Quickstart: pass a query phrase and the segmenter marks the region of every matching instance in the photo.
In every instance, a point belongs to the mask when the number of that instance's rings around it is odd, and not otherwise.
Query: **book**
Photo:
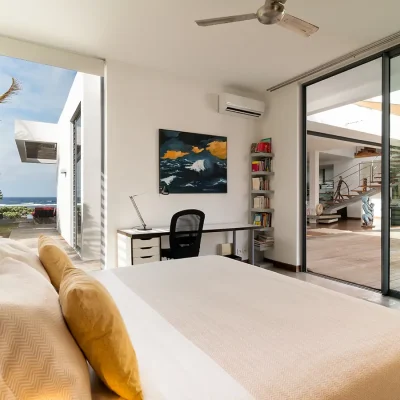
[[[261,140],[261,143],[263,143],[265,147],[264,146],[265,151],[264,152],[268,153],[272,153],[272,139],[270,138],[266,138]]]
[[[259,178],[255,177],[257,178],[252,178],[252,186],[253,190],[261,190],[260,187],[261,183]]]
[[[251,144],[251,153],[271,153],[272,151],[272,149],[271,138],[265,138],[267,139],[262,139],[260,142]]]
[[[254,215],[253,225],[260,226],[261,226],[261,214],[258,214],[258,213]]]

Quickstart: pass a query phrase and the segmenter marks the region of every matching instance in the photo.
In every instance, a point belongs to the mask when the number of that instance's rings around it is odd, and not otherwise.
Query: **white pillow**
[[[11,239],[4,238],[0,238],[0,262],[8,257],[21,262],[28,265],[36,270],[42,274],[46,279],[50,281],[50,279],[37,254],[28,247],[18,242]]]
[[[0,398],[21,400],[42,399],[62,400],[66,399],[91,400],[91,393],[88,366],[84,357],[65,324],[59,303],[58,296],[52,285],[37,272],[29,266],[13,259],[7,258],[0,262]]]

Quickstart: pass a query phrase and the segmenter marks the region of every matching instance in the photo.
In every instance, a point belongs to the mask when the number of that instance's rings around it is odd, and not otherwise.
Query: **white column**
[[[316,214],[315,209],[319,202],[319,163],[320,165],[319,158],[319,151],[309,151],[309,190],[310,188],[309,195],[309,205],[312,216]]]

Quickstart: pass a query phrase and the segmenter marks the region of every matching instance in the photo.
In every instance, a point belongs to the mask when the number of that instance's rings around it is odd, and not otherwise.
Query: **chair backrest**
[[[171,218],[170,233],[170,247],[171,257],[176,259],[181,258],[197,257],[199,254],[205,215],[202,211],[193,209],[184,210],[177,213]]]

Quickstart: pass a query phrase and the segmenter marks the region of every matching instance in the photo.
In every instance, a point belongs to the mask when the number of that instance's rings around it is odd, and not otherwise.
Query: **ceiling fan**
[[[199,26],[204,27],[235,22],[257,19],[261,24],[269,25],[278,24],[278,25],[291,30],[295,32],[306,36],[310,36],[318,31],[319,27],[302,20],[287,13],[285,9],[285,4],[287,0],[266,0],[265,4],[261,7],[260,7],[256,13],[225,17],[201,20],[197,20],[196,22]]]

